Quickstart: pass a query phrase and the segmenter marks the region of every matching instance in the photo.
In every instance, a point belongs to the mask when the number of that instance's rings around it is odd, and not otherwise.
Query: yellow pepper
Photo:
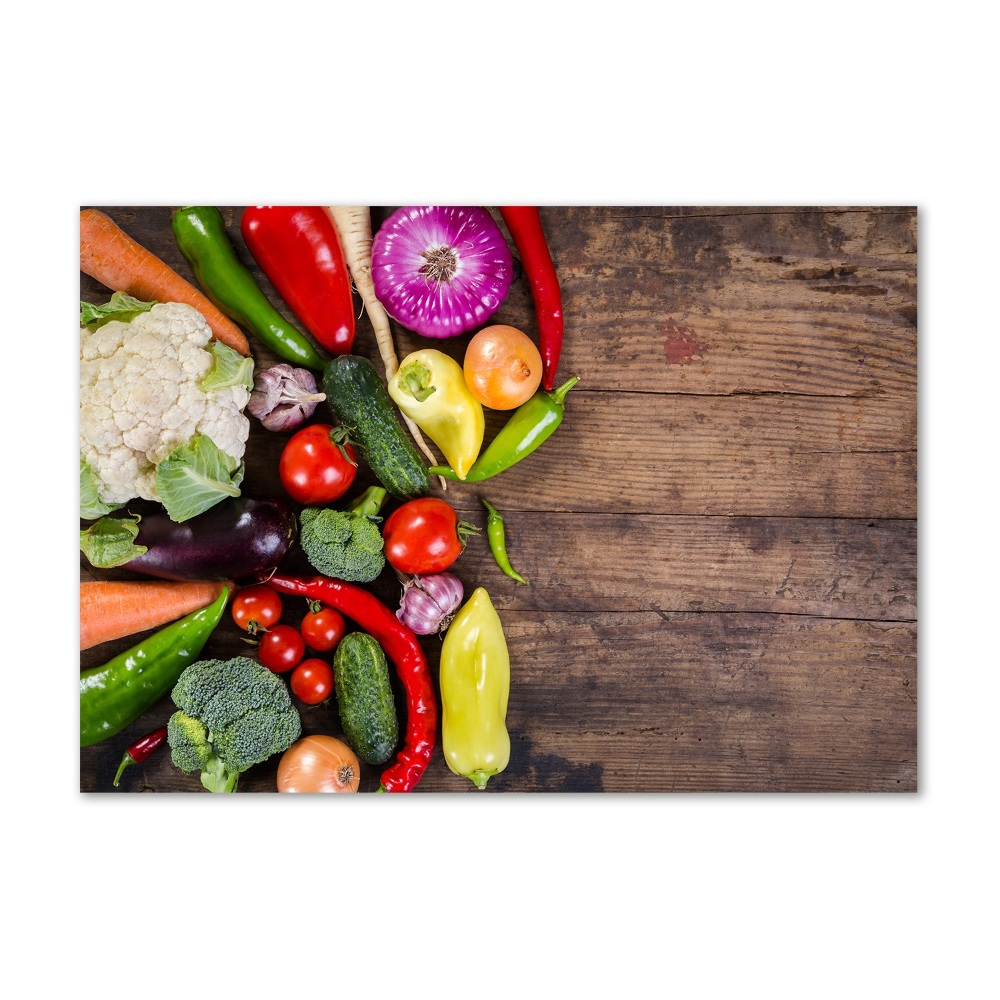
[[[388,382],[388,393],[403,413],[413,421],[436,444],[459,479],[463,480],[479,454],[485,431],[485,421],[483,407],[470,391],[465,381],[462,366],[451,357],[435,349],[422,349],[406,356],[395,374]]]
[[[439,675],[442,705],[442,748],[448,766],[455,774],[469,778],[480,789],[484,789],[490,777],[504,770],[509,762],[510,742],[506,721],[510,682],[510,660],[501,622],[486,590],[479,586],[458,612],[445,634],[441,651]]]

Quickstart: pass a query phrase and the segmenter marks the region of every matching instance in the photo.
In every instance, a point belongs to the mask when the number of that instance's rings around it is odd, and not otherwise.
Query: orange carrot
[[[131,635],[172,622],[213,602],[225,586],[234,589],[230,583],[216,581],[171,582],[149,581],[125,582],[115,581],[96,581],[80,583],[80,651],[101,643]]]
[[[251,356],[248,340],[238,326],[223,313],[199,290],[178,274],[159,258],[132,239],[107,214],[91,207],[80,211],[80,270],[112,290],[125,292],[143,301],[180,302],[193,306],[206,318],[215,338],[245,356]]]

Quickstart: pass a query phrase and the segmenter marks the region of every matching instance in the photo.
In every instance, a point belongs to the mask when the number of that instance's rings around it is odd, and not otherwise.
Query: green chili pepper
[[[221,618],[229,596],[229,589],[224,587],[218,598],[211,604],[174,622],[106,663],[83,671],[80,678],[80,719],[81,747],[93,745],[117,734],[170,692],[183,670],[196,659]]]
[[[551,391],[540,390],[518,408],[471,467],[464,482],[478,482],[491,477],[509,468],[529,455],[548,439],[561,423],[564,415],[564,399],[569,390],[580,380],[575,375],[559,387]],[[458,476],[450,466],[434,466],[429,470],[431,474],[440,475],[452,480],[460,481]]]
[[[305,335],[288,322],[272,305],[251,273],[239,259],[227,235],[223,216],[216,207],[186,207],[178,210],[172,217],[172,228],[179,248],[209,299],[238,324],[253,332],[268,347],[288,362],[321,371],[325,363]]]
[[[487,536],[491,551],[498,566],[509,577],[525,585],[528,581],[512,568],[506,549],[505,527],[503,519],[499,511],[483,498],[483,503],[488,511],[487,524]]]

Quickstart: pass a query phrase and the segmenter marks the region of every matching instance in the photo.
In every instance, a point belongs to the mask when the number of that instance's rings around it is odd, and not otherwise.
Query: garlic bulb
[[[258,419],[266,429],[274,431],[292,431],[302,426],[307,419],[312,416],[318,404],[326,399],[325,393],[317,391],[317,383],[312,373],[305,369],[293,367],[283,363],[257,373],[254,380],[254,387],[247,405],[247,410]]]
[[[450,624],[462,601],[464,590],[462,583],[454,574],[443,572],[423,576],[415,575],[405,580],[399,609],[396,613],[397,618],[417,635],[427,635],[445,631]]]

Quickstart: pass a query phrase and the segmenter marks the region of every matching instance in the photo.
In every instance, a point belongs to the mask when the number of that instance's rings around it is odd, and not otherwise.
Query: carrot
[[[250,356],[249,342],[243,332],[200,291],[173,270],[159,258],[132,239],[107,214],[91,207],[80,211],[80,270],[114,291],[123,291],[144,301],[181,302],[192,306],[203,315],[211,328],[215,338],[245,356]]]
[[[101,643],[131,635],[172,622],[213,602],[226,585],[232,590],[232,585],[222,581],[165,582],[154,581],[123,582],[119,581],[95,581],[80,583],[80,651]]]
[[[354,284],[360,295],[374,331],[376,342],[385,370],[387,381],[395,375],[399,366],[391,331],[389,317],[376,295],[372,275],[372,247],[373,241],[370,208],[361,206],[328,206],[334,222]],[[426,443],[417,425],[405,414],[401,414],[419,448],[434,466],[439,464],[437,458]],[[442,476],[440,480],[443,490],[448,488]]]

